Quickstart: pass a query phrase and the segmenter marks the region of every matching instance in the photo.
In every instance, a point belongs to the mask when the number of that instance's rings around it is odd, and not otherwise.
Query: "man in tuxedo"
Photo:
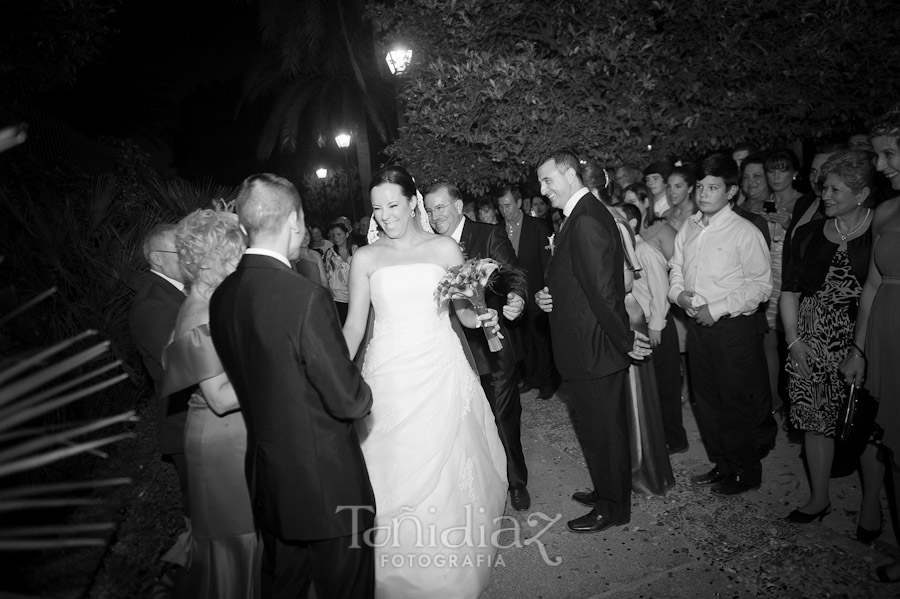
[[[374,559],[372,549],[362,536],[374,523],[374,497],[353,421],[368,415],[372,402],[371,391],[350,359],[329,292],[293,271],[288,259],[296,258],[305,229],[300,196],[291,182],[275,175],[259,174],[244,180],[236,200],[236,212],[248,238],[248,248],[235,271],[219,286],[210,301],[210,325],[213,342],[236,392],[248,431],[246,471],[256,521],[264,543],[262,583],[264,597],[307,597],[311,581],[319,597],[365,598],[374,596]]]
[[[590,492],[575,492],[573,500],[593,509],[587,514],[567,523],[572,532],[597,532],[630,522],[631,464],[627,416],[627,370],[633,358],[639,359],[650,354],[648,337],[631,331],[625,307],[624,252],[618,231],[610,212],[582,183],[580,161],[573,153],[561,149],[540,162],[537,172],[542,194],[567,217],[563,226],[552,242],[552,256],[546,272],[547,286],[536,294],[537,306],[549,313],[553,350],[557,367],[564,380],[563,392],[570,398],[576,432],[583,451],[594,489]]]
[[[553,229],[549,220],[538,219],[524,214],[522,210],[522,198],[520,190],[514,184],[501,187],[497,200],[506,231],[521,266],[526,271],[528,285],[527,304],[524,317],[516,324],[524,346],[524,368],[520,390],[524,392],[533,388],[539,389],[539,399],[550,399],[556,389],[550,338],[548,316],[537,307],[534,299],[536,292],[544,287],[544,273],[550,257],[549,242]]]
[[[459,191],[452,183],[440,182],[429,187],[424,196],[424,203],[432,228],[439,234],[454,237],[467,258],[492,258],[501,264],[498,286],[486,293],[486,303],[512,321],[522,314],[527,288],[526,276],[520,267],[513,248],[501,228],[463,218],[463,202]],[[462,328],[474,358],[484,391],[494,414],[500,437],[506,452],[510,500],[512,507],[520,512],[530,507],[530,497],[527,487],[527,471],[521,441],[521,406],[516,369],[516,357],[509,340],[508,330],[501,319],[501,333],[506,338],[500,351],[491,353],[482,330]]]
[[[161,396],[160,392],[163,378],[162,353],[172,333],[179,310],[185,299],[184,286],[178,258],[175,248],[175,224],[159,224],[149,231],[143,241],[143,254],[150,267],[149,273],[144,277],[132,303],[129,318],[130,333],[147,372],[153,381],[157,405],[158,429],[160,452],[165,460],[174,464],[180,483],[185,514],[188,513],[188,497],[187,478],[184,451],[184,428],[187,412],[187,402],[195,386],[168,396]]]

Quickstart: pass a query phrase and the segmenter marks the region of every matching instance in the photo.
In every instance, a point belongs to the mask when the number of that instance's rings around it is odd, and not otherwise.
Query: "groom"
[[[276,175],[258,174],[244,180],[236,200],[237,215],[249,239],[248,248],[236,270],[219,286],[210,301],[210,325],[213,342],[239,399],[248,434],[246,470],[256,523],[263,540],[262,590],[264,597],[307,597],[311,581],[319,597],[372,598],[374,591],[374,559],[371,546],[363,541],[362,534],[374,524],[374,497],[353,421],[365,416],[373,404],[370,390],[350,360],[329,292],[293,271],[288,260],[297,256],[305,229],[300,197],[292,183]]]
[[[506,298],[490,290],[485,296],[488,306],[502,312],[507,320],[514,320],[522,314],[528,289],[525,273],[519,266],[515,253],[503,229],[486,224],[473,222],[462,216],[463,202],[459,190],[451,183],[442,182],[430,185],[424,196],[424,205],[431,225],[436,233],[452,237],[460,246],[466,258],[491,258],[500,263],[500,283],[506,292]],[[531,501],[527,486],[527,469],[521,442],[521,405],[516,368],[516,358],[507,332],[501,321],[501,332],[506,339],[500,352],[490,352],[482,329],[463,329],[474,359],[483,389],[494,414],[500,437],[506,453],[510,501],[511,506],[518,511],[529,510]]]
[[[572,499],[592,509],[586,515],[568,522],[568,528],[574,532],[597,532],[630,522],[631,460],[627,414],[627,371],[633,358],[640,359],[650,353],[648,337],[630,330],[625,308],[624,251],[616,225],[609,211],[582,183],[580,161],[569,151],[559,151],[540,162],[537,172],[542,194],[549,199],[553,207],[562,210],[566,217],[562,228],[551,242],[551,257],[545,278],[547,286],[536,294],[537,305],[549,314],[554,357],[574,412],[574,423],[594,489],[590,492],[576,492]]]

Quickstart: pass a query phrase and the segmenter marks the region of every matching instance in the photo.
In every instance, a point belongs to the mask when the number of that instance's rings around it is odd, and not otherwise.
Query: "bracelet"
[[[794,340],[794,341],[787,345],[787,349],[788,351],[797,343],[802,340],[799,336],[798,338]]]

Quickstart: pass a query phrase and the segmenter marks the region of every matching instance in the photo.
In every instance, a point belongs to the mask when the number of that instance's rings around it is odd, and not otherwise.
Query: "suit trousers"
[[[687,326],[687,345],[697,422],[709,459],[725,474],[738,475],[742,481],[751,485],[759,485],[762,476],[761,455],[757,439],[759,432],[770,416],[772,401],[762,335],[756,315],[722,318],[711,327],[702,326],[689,319]]]
[[[546,313],[532,313],[529,308],[521,327],[524,334],[524,379],[530,386],[542,390],[556,388],[550,332],[549,321]]]
[[[653,351],[650,361],[653,365],[658,387],[666,444],[670,448],[684,447],[687,443],[686,431],[683,425],[681,363],[678,338],[673,314],[669,311],[666,321],[666,325],[661,333],[661,342]]]
[[[375,575],[374,549],[363,540],[364,534],[320,540],[302,541],[288,541],[261,530],[263,544],[263,562],[261,572],[262,595],[264,599],[301,599],[310,596],[310,583],[315,585],[315,596],[324,599],[370,599],[374,597]]]
[[[569,401],[572,411],[574,428],[582,449],[597,500],[595,507],[606,517],[617,520],[628,520],[631,512],[631,454],[627,410],[629,393],[628,388],[628,369],[596,379],[574,380],[565,381],[560,392]]]
[[[493,372],[480,376],[481,384],[494,415],[501,441],[504,447],[507,459],[507,472],[509,488],[514,489],[526,487],[528,474],[521,442],[521,414],[522,410],[515,363],[512,357],[512,352],[500,352],[506,355],[499,360],[499,364]]]

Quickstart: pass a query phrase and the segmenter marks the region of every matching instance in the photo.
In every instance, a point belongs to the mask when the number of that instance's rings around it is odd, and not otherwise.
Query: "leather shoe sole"
[[[531,505],[531,497],[526,487],[515,489],[511,489],[509,492],[511,506],[517,511],[524,511],[529,509]]]
[[[704,474],[691,476],[691,482],[696,485],[701,486],[715,485],[725,481],[728,477],[724,474],[720,472],[717,468],[715,468]]]
[[[630,518],[616,520],[599,514],[595,515],[593,511],[581,517],[567,522],[567,527],[571,532],[580,533],[596,533],[601,532],[615,526],[621,526],[630,522]]]
[[[714,485],[711,489],[711,493],[718,496],[732,496],[741,494],[759,488],[760,484],[753,485],[739,480],[735,478],[728,478],[728,479]]]
[[[577,491],[572,496],[573,501],[582,505],[586,507],[592,508],[596,505],[597,497],[593,491]]]

